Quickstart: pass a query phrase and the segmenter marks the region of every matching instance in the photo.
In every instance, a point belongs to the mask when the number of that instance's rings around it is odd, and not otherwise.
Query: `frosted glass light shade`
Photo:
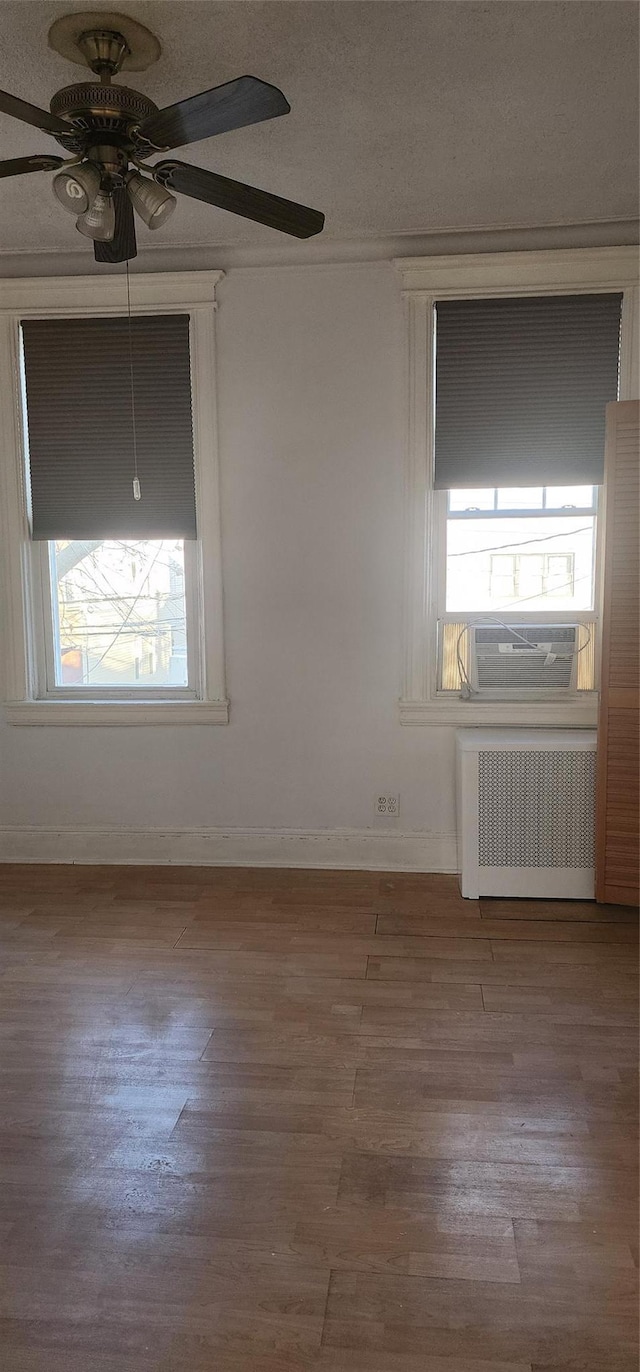
[[[94,201],[85,213],[78,218],[76,226],[79,232],[86,236],[99,241],[110,241],[114,238],[115,226],[115,211],[112,198],[103,191],[98,191]]]
[[[96,167],[88,163],[83,163],[72,169],[60,171],[55,177],[52,184],[55,196],[63,207],[76,216],[85,213],[90,207],[100,188],[100,174]]]
[[[150,229],[154,230],[162,226],[173,212],[176,206],[176,199],[169,191],[144,177],[136,172],[132,172],[127,179],[127,187],[130,198],[136,211]]]

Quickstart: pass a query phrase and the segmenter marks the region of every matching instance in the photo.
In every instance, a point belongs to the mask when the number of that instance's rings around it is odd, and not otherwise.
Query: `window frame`
[[[49,542],[30,539],[21,388],[20,320],[27,318],[127,315],[123,276],[7,281],[0,283],[0,384],[14,403],[4,405],[0,433],[3,455],[0,465],[4,554],[5,620],[7,632],[4,691],[7,720],[15,724],[72,724],[227,723],[229,709],[225,683],[221,547],[215,381],[215,294],[221,271],[138,275],[134,280],[132,314],[185,313],[190,317],[190,346],[198,540],[185,542],[185,584],[187,591],[187,644],[193,678],[188,687],[96,688],[55,685],[53,662],[52,586],[49,568]]]
[[[547,506],[546,501],[546,492],[554,488],[548,485],[538,488],[543,491],[543,504],[539,507],[500,507],[497,502],[497,495],[501,487],[483,488],[494,492],[494,504],[492,508],[484,508],[460,510],[452,510],[450,504],[451,488],[446,492],[449,502],[447,506],[447,519],[461,520],[483,518],[488,520],[505,518],[544,517],[567,517],[569,513],[576,516],[598,516],[598,486],[590,486],[596,493],[590,506]]]
[[[548,725],[593,727],[597,720],[597,690],[563,701],[464,701],[451,691],[439,692],[437,635],[446,540],[447,492],[433,489],[433,466],[435,429],[435,308],[438,300],[509,296],[590,293],[619,291],[623,294],[621,335],[619,400],[633,398],[639,370],[638,320],[640,314],[637,251],[631,247],[481,254],[444,257],[398,259],[393,263],[400,277],[406,317],[407,436],[406,449],[404,608],[402,681],[399,705],[400,723],[407,725]],[[599,536],[596,557],[596,610],[584,616],[597,620],[601,594],[602,541],[604,522],[601,500],[596,523]],[[567,612],[544,612],[550,623],[567,617]],[[450,614],[453,620],[478,620],[482,615]],[[530,617],[539,621],[540,611]]]

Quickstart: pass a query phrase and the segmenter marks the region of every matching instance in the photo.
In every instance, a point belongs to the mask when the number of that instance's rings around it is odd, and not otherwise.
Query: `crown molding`
[[[153,242],[141,246],[131,274],[132,282],[144,275],[260,268],[276,268],[368,264],[402,258],[439,255],[575,249],[639,244],[640,228],[637,219],[617,218],[587,222],[540,225],[494,225],[465,228],[424,229],[397,234],[381,233],[340,238],[324,235],[302,242],[268,236],[262,243],[168,243],[166,235],[153,235]],[[0,253],[0,274],[3,278],[60,276],[73,277],[87,268],[86,248],[68,249]],[[90,278],[93,282],[121,278],[121,268],[101,265]]]

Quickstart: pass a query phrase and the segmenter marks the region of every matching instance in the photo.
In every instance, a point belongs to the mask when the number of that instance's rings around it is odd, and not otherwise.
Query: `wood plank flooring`
[[[637,922],[631,909],[574,902],[463,901],[451,876],[224,869],[18,867],[0,866],[0,1341],[5,1372],[636,1372]]]

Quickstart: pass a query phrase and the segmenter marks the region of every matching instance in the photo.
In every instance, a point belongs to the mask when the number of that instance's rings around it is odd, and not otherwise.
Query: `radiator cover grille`
[[[506,751],[479,751],[479,802],[478,859],[481,867],[500,867],[591,868],[594,864],[594,826],[589,819],[595,808],[595,754],[591,752],[547,751],[538,750]]]

